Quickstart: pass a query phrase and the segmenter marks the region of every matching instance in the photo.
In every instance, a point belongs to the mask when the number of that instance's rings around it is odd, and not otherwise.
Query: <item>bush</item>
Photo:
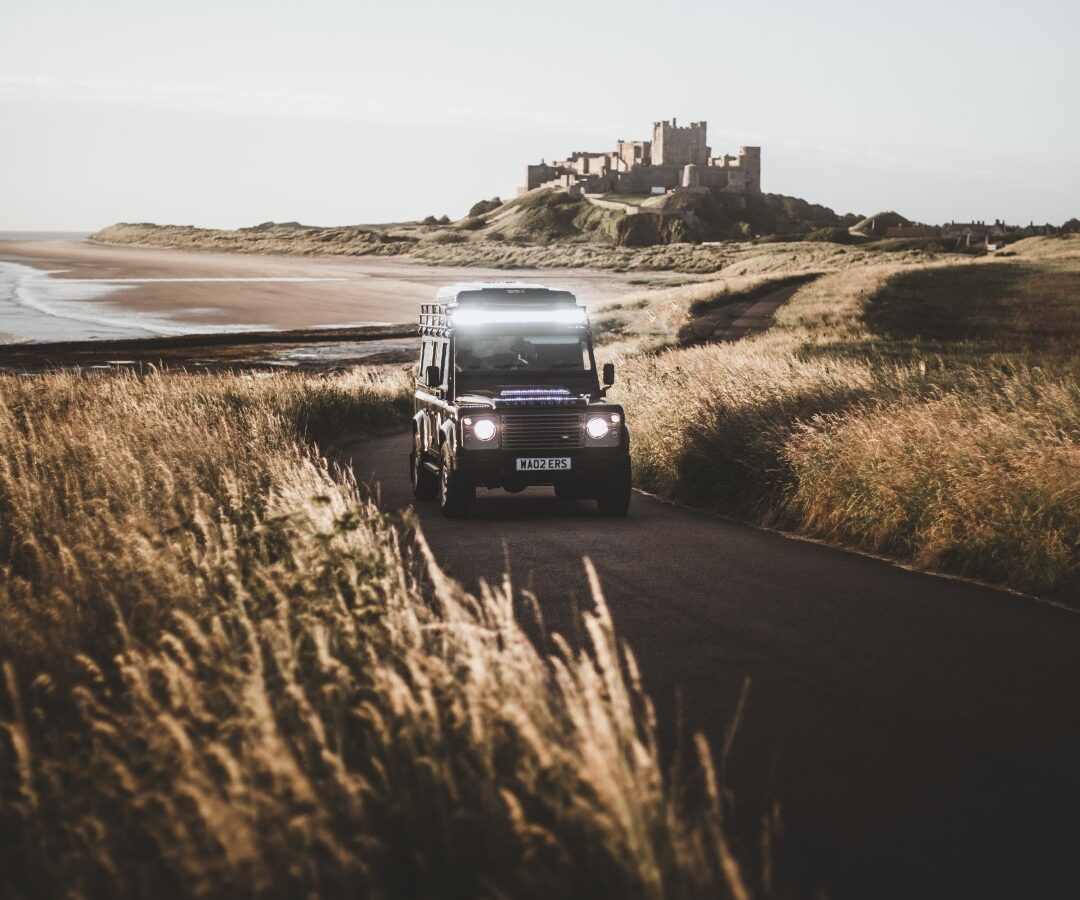
[[[495,197],[489,200],[480,200],[471,207],[468,213],[468,217],[479,217],[495,210],[502,206],[502,202],[499,197]]]
[[[630,247],[641,247],[684,242],[688,237],[687,227],[681,216],[641,212],[633,215],[626,215],[617,221],[617,246]]]
[[[468,241],[467,235],[451,230],[442,230],[432,235],[429,239],[431,243],[440,244],[456,244]]]
[[[808,241],[813,241],[828,242],[842,244],[850,244],[855,243],[855,239],[846,227],[840,226],[832,226],[823,228],[813,229],[806,234],[804,239]]]

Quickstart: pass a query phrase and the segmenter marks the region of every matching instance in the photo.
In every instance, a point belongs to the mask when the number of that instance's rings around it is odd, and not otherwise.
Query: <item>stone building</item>
[[[693,122],[682,128],[673,120],[653,123],[652,139],[648,141],[629,141],[618,139],[615,151],[596,152],[576,151],[565,160],[528,166],[525,184],[518,193],[542,187],[555,187],[575,193],[614,193],[637,194],[662,193],[670,190],[699,192],[711,189],[741,194],[760,193],[761,160],[759,147],[741,147],[737,156],[727,155],[713,157],[707,142],[705,122]]]

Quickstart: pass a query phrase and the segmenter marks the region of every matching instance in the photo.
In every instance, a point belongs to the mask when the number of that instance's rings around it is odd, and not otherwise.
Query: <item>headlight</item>
[[[496,426],[493,419],[477,419],[472,426],[472,434],[479,440],[483,442],[489,441],[496,435]]]
[[[586,429],[590,437],[597,440],[604,438],[609,433],[609,424],[606,418],[597,416],[589,419],[586,425]]]

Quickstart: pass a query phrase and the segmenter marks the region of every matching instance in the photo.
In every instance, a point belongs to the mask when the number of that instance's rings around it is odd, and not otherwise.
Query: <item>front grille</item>
[[[512,414],[502,416],[502,449],[518,451],[553,451],[583,447],[582,415],[578,414],[553,414],[537,415]]]

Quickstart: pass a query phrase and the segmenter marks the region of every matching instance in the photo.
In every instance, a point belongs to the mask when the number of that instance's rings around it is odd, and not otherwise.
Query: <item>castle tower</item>
[[[670,122],[662,121],[653,123],[653,138],[651,144],[651,161],[653,165],[683,165],[692,164],[702,166],[707,165],[710,152],[706,142],[706,122],[692,122],[688,127],[678,127],[674,117]]]
[[[739,147],[739,168],[745,170],[745,184],[747,193],[761,193],[761,148],[757,146]]]

